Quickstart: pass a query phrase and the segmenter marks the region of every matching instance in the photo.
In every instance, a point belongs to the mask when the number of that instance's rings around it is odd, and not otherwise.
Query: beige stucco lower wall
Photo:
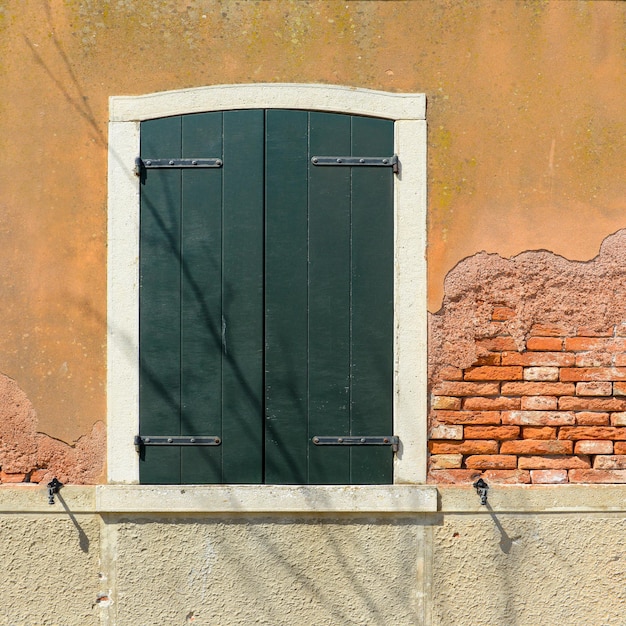
[[[626,490],[621,486],[502,487],[490,488],[488,505],[482,508],[472,487],[440,487],[438,512],[371,516],[338,515],[174,513],[135,514],[99,510],[94,487],[63,487],[55,505],[48,506],[45,488],[0,487],[0,626],[124,626],[130,624],[153,626],[196,624],[219,626],[259,624],[320,625],[535,626],[539,624],[566,626],[625,626],[626,554],[622,540],[626,526]]]

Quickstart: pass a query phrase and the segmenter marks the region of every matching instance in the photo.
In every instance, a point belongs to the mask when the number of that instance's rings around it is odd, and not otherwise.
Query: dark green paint
[[[278,483],[353,484],[393,482],[391,448],[314,447],[310,439],[315,435],[392,435],[393,307],[393,175],[389,168],[314,167],[310,156],[384,156],[393,154],[393,123],[385,120],[333,114],[286,110],[248,110],[190,115],[142,123],[142,158],[221,157],[225,167],[207,170],[150,170],[142,187],[140,331],[141,349],[140,417],[142,434],[218,435],[224,441],[219,447],[145,448],[140,467],[143,483]]]

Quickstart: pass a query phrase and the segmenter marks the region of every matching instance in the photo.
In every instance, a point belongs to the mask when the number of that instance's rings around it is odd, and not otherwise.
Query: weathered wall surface
[[[44,488],[4,486],[0,489],[0,529],[4,537],[21,538],[0,543],[0,626],[176,625],[231,626],[267,624],[447,626],[459,624],[536,626],[542,624],[623,626],[626,597],[626,553],[620,540],[626,529],[625,506],[620,486],[597,486],[591,494],[586,486],[493,487],[486,506],[481,506],[474,490],[461,487],[440,487],[440,512],[407,516],[295,515],[265,516],[192,513],[119,514],[98,512],[94,487],[64,487],[51,507]]]
[[[484,472],[487,480],[525,483],[604,482],[626,483],[626,315],[625,302],[626,230],[606,238],[597,257],[586,263],[570,261],[547,252],[528,252],[509,259],[483,253],[461,262],[447,278],[444,305],[438,314],[431,316],[430,353],[432,385],[430,443],[431,479],[444,482],[467,482]]]
[[[626,4],[618,2],[466,2],[306,1],[238,2],[211,0],[94,2],[67,0],[0,0],[0,278],[2,285],[0,372],[14,380],[33,405],[37,430],[70,444],[88,435],[104,414],[106,151],[107,104],[109,95],[136,94],[203,85],[248,82],[323,82],[386,90],[426,92],[429,104],[429,254],[431,309],[439,309],[444,275],[460,260],[483,249],[506,257],[527,249],[546,248],[572,259],[591,259],[604,236],[624,226],[624,186],[621,158],[624,140]],[[103,458],[91,455],[92,473],[101,472]]]
[[[625,518],[599,515],[505,515],[495,513],[481,516],[447,515],[442,525],[434,528],[434,557],[432,586],[435,595],[432,617],[432,626],[446,626],[457,624],[534,626],[541,624],[623,626],[626,599],[625,554],[617,539],[626,529]]]
[[[144,624],[317,624],[359,625],[363,623],[409,625],[420,623],[423,610],[417,568],[422,563],[424,546],[422,525],[408,520],[278,518],[211,519],[178,517],[167,519],[119,519],[110,531],[116,533],[116,605],[112,610],[117,624],[140,622]]]

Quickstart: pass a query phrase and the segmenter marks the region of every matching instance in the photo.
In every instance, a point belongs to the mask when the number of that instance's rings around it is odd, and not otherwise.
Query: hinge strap
[[[152,159],[137,157],[135,160],[135,174],[139,176],[144,169],[159,169],[202,168],[220,168],[224,165],[222,159],[218,158],[177,158],[169,159],[165,158],[159,159]]]
[[[394,173],[398,173],[398,165],[399,163],[398,156],[394,154],[393,156],[387,157],[369,157],[347,156],[313,156],[311,159],[312,164],[318,166],[345,166],[392,167]]]
[[[400,441],[398,436],[314,436],[311,441],[316,445],[361,446],[375,445],[380,446],[391,446],[394,452],[398,451]]]
[[[219,446],[221,443],[221,438],[216,436],[142,436],[138,435],[134,437],[135,448],[139,451],[142,446]]]

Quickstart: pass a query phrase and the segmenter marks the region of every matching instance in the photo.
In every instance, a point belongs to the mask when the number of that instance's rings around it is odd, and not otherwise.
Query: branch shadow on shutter
[[[141,123],[141,159],[220,159],[222,167],[198,168],[183,166],[146,169],[142,174],[140,226],[140,436],[140,477],[142,483],[238,483],[347,484],[392,483],[392,445],[318,446],[313,437],[379,437],[392,435],[393,309],[393,169],[378,167],[317,167],[310,161],[314,155],[379,156],[393,154],[393,122],[349,115],[287,110],[246,110],[197,114],[152,120]],[[220,445],[180,445],[174,437],[215,437]],[[145,437],[170,437],[172,445],[150,445]]]

